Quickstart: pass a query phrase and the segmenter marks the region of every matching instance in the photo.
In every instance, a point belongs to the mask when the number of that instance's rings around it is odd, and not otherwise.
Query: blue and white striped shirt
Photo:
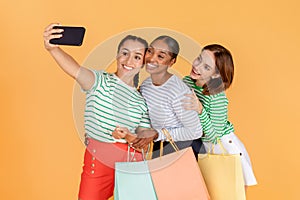
[[[202,129],[198,115],[196,111],[186,110],[183,108],[181,100],[188,97],[183,95],[192,93],[191,91],[184,82],[175,75],[172,75],[163,85],[159,86],[153,85],[151,77],[149,77],[141,84],[140,90],[147,103],[152,128],[156,129],[159,134],[157,141],[162,140],[166,140],[161,130],[162,128],[166,128],[170,133],[174,141],[182,141],[193,140],[202,137]]]

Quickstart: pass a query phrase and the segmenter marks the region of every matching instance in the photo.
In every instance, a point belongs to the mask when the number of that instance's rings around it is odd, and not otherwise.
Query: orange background
[[[298,83],[299,78],[300,14],[298,0],[279,1],[269,0],[238,1],[166,1],[157,0],[147,1],[68,1],[55,0],[49,1],[33,0],[19,1],[1,1],[0,6],[1,33],[1,60],[0,83],[1,94],[0,177],[0,199],[21,199],[42,200],[58,199],[69,200],[77,198],[84,148],[78,136],[72,114],[72,102],[74,81],[62,72],[43,47],[42,34],[45,26],[52,22],[59,22],[65,25],[84,25],[87,29],[84,45],[79,48],[70,47],[64,48],[82,64],[88,55],[101,41],[126,30],[144,27],[161,27],[181,32],[202,44],[219,43],[229,48],[233,54],[236,67],[235,79],[232,87],[227,93],[230,101],[229,112],[230,119],[235,125],[236,133],[244,143],[250,154],[259,185],[249,188],[247,196],[249,200],[268,199],[276,200],[286,199],[291,200],[298,199],[299,162],[299,139],[297,125],[300,118]]]

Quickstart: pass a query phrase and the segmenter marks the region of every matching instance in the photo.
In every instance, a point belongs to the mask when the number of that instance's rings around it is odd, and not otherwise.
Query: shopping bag
[[[147,163],[146,159],[145,161],[133,162],[115,162],[115,181],[114,200],[141,200],[139,199],[148,200],[157,200],[156,194],[153,185],[151,177]]]
[[[149,168],[150,170],[153,183],[157,196],[158,200],[181,200],[185,199],[190,200],[206,200],[210,199],[204,180],[202,176],[193,152],[191,147],[181,150],[179,150],[174,142],[166,130],[162,131],[168,135],[169,141],[176,151],[176,152],[168,154],[164,156],[153,159],[148,161]]]
[[[198,154],[198,163],[205,181],[208,191],[212,200],[244,200],[246,199],[241,161],[240,159],[240,155],[229,155],[224,148],[219,139],[218,141],[223,150],[223,154],[213,154],[213,148],[209,150],[207,154]]]

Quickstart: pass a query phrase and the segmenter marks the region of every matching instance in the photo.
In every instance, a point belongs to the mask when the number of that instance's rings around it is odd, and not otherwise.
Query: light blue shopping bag
[[[148,166],[147,161],[141,161],[139,162],[117,162],[115,165],[115,183],[114,200],[157,200],[157,198]]]

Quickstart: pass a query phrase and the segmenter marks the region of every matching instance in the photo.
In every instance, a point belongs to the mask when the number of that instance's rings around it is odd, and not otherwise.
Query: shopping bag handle
[[[222,151],[222,155],[229,154],[228,152],[224,147],[222,143],[220,138],[217,138],[217,142],[221,148]],[[210,149],[209,149],[208,153],[211,153],[211,151],[213,155],[214,153],[215,144],[212,144],[212,148]]]
[[[153,141],[151,142],[150,143],[148,147],[148,150],[146,154],[146,160],[151,160],[152,159],[153,149],[153,145],[154,145]]]
[[[163,127],[162,132],[165,136],[166,138],[172,146],[175,151],[178,152],[179,150],[178,146],[177,146],[172,137],[168,131],[168,130],[164,128]],[[162,157],[163,151],[163,141],[161,141],[160,144],[160,157]]]
[[[134,151],[133,152],[131,157],[130,154],[131,153],[130,150],[131,147],[130,144],[128,144],[127,157],[127,162],[133,162],[131,161],[135,158],[134,157],[136,151],[134,147],[133,149]]]
[[[128,143],[127,158],[127,162],[132,162],[134,158],[136,151],[136,150],[134,147],[133,150],[134,150],[132,154],[131,155],[130,148],[131,148],[133,147],[129,144]],[[151,151],[151,147],[153,150],[153,143],[152,145],[150,144],[149,143],[148,148],[146,155],[145,156],[145,152],[143,148],[141,150],[143,161],[144,161],[148,160],[146,159],[150,157],[148,155],[149,151],[149,148]]]

